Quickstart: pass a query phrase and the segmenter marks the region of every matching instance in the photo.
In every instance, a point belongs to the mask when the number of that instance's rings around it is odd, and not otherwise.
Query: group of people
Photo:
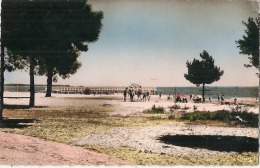
[[[132,87],[128,88],[129,87],[126,87],[123,94],[124,96],[124,101],[126,101],[128,94],[130,98],[130,100],[131,102],[136,101],[134,100],[139,101],[146,101],[148,100],[149,102],[150,98],[150,93],[148,90],[147,92],[143,91],[141,86],[139,86],[139,88],[137,90]],[[137,96],[137,99],[134,99],[135,96]]]
[[[187,103],[188,103],[188,101],[186,97],[182,98],[179,96],[176,97],[176,102]]]
[[[219,94],[217,98],[219,99],[217,100],[221,103],[220,104],[224,105],[222,104],[231,104],[233,103],[227,102],[226,102],[223,94],[220,96]],[[237,98],[234,98],[233,104],[235,105],[238,105]]]
[[[218,102],[219,100],[221,104],[225,104],[225,101],[223,93],[220,97],[218,94]]]

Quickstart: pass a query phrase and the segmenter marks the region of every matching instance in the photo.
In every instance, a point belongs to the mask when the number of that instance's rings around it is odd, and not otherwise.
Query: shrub
[[[226,110],[217,110],[219,111],[211,112],[200,112],[186,113],[182,115],[181,119],[186,120],[194,121],[199,120],[216,120],[220,121],[229,122],[233,121],[236,119],[235,116],[238,116],[244,121],[239,124],[250,127],[258,127],[259,123],[258,118],[258,114],[243,112],[242,113],[238,112],[230,112]]]
[[[145,111],[146,113],[153,114],[160,114],[164,113],[164,108],[162,107],[155,107],[155,106],[154,104],[152,108]]]
[[[183,115],[182,119],[189,120],[213,120],[226,121],[230,119],[230,112],[225,110],[218,110],[220,111],[212,112],[208,112],[202,111],[204,112],[199,112],[187,113]]]
[[[259,115],[258,114],[250,113],[248,113],[244,111],[245,112],[239,113],[241,112],[231,112],[231,116],[234,118],[235,116],[239,116],[244,122],[243,124],[246,126],[253,127],[258,127],[259,123],[259,117],[258,119]]]
[[[215,120],[222,121],[226,121],[230,120],[230,112],[226,110],[219,110],[215,112],[213,112],[214,114],[212,119]]]

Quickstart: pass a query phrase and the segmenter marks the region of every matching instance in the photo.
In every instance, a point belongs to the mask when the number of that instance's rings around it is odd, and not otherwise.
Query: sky
[[[224,70],[224,74],[219,81],[212,83],[211,86],[257,86],[259,82],[256,76],[257,71],[256,68],[246,68],[243,66],[249,62],[247,56],[240,54],[235,41],[242,38],[245,28],[241,21],[246,21],[248,17],[252,17],[256,18],[258,13],[258,3],[253,1],[239,0],[164,0],[89,0],[93,10],[98,11],[103,11],[105,17],[102,21],[103,27],[98,40],[94,43],[90,43],[88,52],[82,52],[79,58],[82,66],[77,73],[69,78],[64,80],[60,78],[56,84],[62,84],[80,86],[127,86],[131,83],[136,83],[143,86],[195,86],[185,79],[184,75],[187,71],[186,62],[191,61],[195,58],[200,59],[199,55],[205,49],[215,60],[215,64]],[[5,83],[29,83],[29,77],[28,72],[18,71],[17,72],[5,73]],[[35,84],[46,84],[46,77],[36,77]]]

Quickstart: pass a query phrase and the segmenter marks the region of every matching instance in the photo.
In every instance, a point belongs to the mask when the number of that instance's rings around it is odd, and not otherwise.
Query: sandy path
[[[96,153],[79,147],[67,145],[49,141],[47,141],[32,137],[8,133],[0,132],[0,165],[127,165],[131,164],[119,159],[101,154]]]

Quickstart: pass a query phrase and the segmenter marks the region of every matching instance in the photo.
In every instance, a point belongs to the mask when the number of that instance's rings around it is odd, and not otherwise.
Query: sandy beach
[[[130,128],[116,127],[111,129],[105,130],[79,137],[70,138],[70,144],[78,146],[89,146],[93,145],[107,148],[108,147],[116,148],[121,147],[128,147],[144,153],[174,156],[179,157],[190,157],[194,158],[207,157],[216,157],[224,154],[231,155],[236,152],[232,152],[218,151],[200,148],[192,148],[166,144],[158,140],[159,137],[167,135],[207,135],[230,136],[239,136],[253,138],[259,138],[259,128],[218,127],[199,125],[175,124],[171,124]],[[82,107],[87,106],[112,107],[112,111],[108,114],[111,116],[125,117],[130,116],[145,116],[144,110],[150,109],[154,106],[164,108],[166,115],[172,113],[176,113],[183,110],[184,106],[186,108],[185,113],[189,113],[194,112],[194,105],[197,111],[207,111],[212,112],[218,110],[231,110],[232,105],[220,105],[218,101],[213,99],[211,103],[194,103],[190,101],[187,103],[176,103],[172,100],[167,100],[167,97],[163,95],[160,99],[158,95],[152,95],[150,101],[131,102],[128,100],[124,103],[122,94],[106,95],[98,95],[54,94],[50,97],[46,98],[43,93],[36,93],[36,107],[50,108],[69,107]],[[258,102],[253,98],[239,98],[237,102],[242,102],[250,105],[248,112],[258,113]],[[5,105],[28,105],[29,99],[27,98],[17,98],[15,99],[5,98]],[[21,92],[5,92],[4,97],[25,97],[29,96],[29,93]],[[177,104],[180,108],[170,112],[170,107]],[[232,102],[232,98],[229,100],[225,100]],[[123,162],[117,162],[123,165]],[[18,164],[23,162],[17,162]]]
[[[122,116],[140,114],[145,110],[150,108],[154,105],[157,107],[162,107],[166,108],[166,111],[169,111],[169,107],[175,104],[173,100],[167,100],[167,96],[163,95],[160,99],[158,95],[152,95],[150,101],[144,101],[146,102],[140,101],[130,102],[129,99],[124,103],[122,94],[104,95],[97,95],[71,94],[52,94],[52,97],[45,97],[45,93],[35,93],[36,100],[35,102],[36,106],[47,106],[51,107],[68,106],[84,106],[81,101],[77,102],[78,101],[66,101],[70,98],[80,98],[88,100],[89,99],[96,100],[100,100],[100,102],[106,104],[113,105],[116,110],[110,115],[124,115]],[[195,105],[198,111],[207,111],[226,110],[230,110],[234,105],[222,105],[214,98],[210,104],[209,102],[203,103],[195,103],[191,100],[188,100],[188,103],[175,103],[182,108],[186,107],[190,109],[184,111],[193,113]],[[243,98],[238,98],[237,102],[244,104],[249,104],[251,105],[248,109],[249,112],[258,113],[258,102],[255,98],[245,97]],[[6,104],[28,105],[29,101],[29,98],[11,99],[6,98],[5,101]],[[3,97],[29,97],[29,92],[5,92]],[[226,102],[230,102],[231,104],[235,101],[232,99],[226,99]]]

